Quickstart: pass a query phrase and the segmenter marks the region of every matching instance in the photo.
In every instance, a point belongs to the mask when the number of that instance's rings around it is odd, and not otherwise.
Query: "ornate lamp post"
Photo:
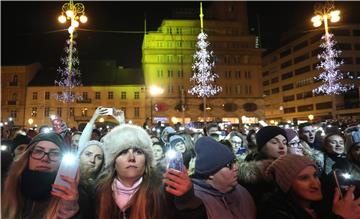
[[[340,11],[338,10],[334,10],[335,7],[333,3],[329,2],[325,2],[324,4],[316,4],[314,7],[315,12],[313,13],[317,16],[312,17],[311,21],[313,22],[314,27],[318,27],[321,26],[322,22],[324,22],[324,25],[326,40],[328,40],[329,33],[328,30],[328,20],[329,20],[333,23],[338,22],[340,19]]]

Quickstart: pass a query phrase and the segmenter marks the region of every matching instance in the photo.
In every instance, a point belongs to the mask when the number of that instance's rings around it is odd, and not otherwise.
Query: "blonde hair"
[[[25,169],[28,168],[29,159],[31,151],[36,144],[32,144],[20,155],[19,159],[14,161],[10,167],[6,179],[4,183],[3,193],[1,199],[2,203],[1,214],[2,218],[9,218],[14,219],[21,218],[22,211],[24,207],[24,199],[21,193],[21,176]],[[52,219],[56,218],[59,205],[59,198],[52,197],[42,219]]]

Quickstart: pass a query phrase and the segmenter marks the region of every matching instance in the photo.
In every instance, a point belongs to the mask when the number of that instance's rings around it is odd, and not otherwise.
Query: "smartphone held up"
[[[77,171],[79,167],[79,160],[75,153],[68,153],[63,156],[54,184],[60,185],[66,187],[70,189],[70,184],[62,179],[61,176],[61,175],[71,177],[69,178],[75,179],[76,177]],[[59,191],[55,188],[53,188],[54,191]]]
[[[166,164],[166,168],[169,169],[169,168],[177,170],[181,172],[184,170],[183,160],[182,153],[178,151],[176,151],[172,149],[171,149],[167,151],[165,157]]]

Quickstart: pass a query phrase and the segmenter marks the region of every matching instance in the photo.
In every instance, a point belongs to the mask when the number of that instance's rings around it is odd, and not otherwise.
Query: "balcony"
[[[8,100],[7,103],[9,105],[16,105],[16,100]]]
[[[85,103],[90,104],[92,101],[92,99],[83,99],[81,100],[76,100],[76,103]]]

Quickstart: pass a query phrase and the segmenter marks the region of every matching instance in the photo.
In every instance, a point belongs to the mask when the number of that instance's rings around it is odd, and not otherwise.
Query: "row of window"
[[[135,114],[133,114],[135,118],[139,118],[140,116],[140,107],[132,107],[134,111],[132,112]],[[38,112],[38,108],[36,107],[32,107],[31,116],[32,117],[34,118],[37,117]],[[51,109],[50,107],[45,107],[44,110],[44,116],[49,118]],[[82,108],[81,111],[81,116],[86,117],[88,116],[88,108]],[[60,118],[62,115],[62,108],[60,107],[56,107],[56,116],[57,114]],[[71,117],[75,116],[75,112],[74,107],[70,107],[69,112],[69,113]],[[126,107],[121,107],[121,109],[124,113],[124,114],[126,118]],[[17,118],[16,117],[16,109],[15,112],[11,114],[13,118]],[[95,107],[94,111],[96,109]],[[14,114],[15,116],[13,116]]]
[[[232,78],[232,76],[233,74],[234,78],[241,78],[241,72],[239,71],[230,72],[232,71],[225,71],[224,73],[224,77],[228,79]],[[244,78],[247,79],[251,79],[252,77],[251,71],[244,71]]]
[[[297,100],[309,98],[314,96],[313,95],[312,91],[307,91],[309,92],[304,92],[296,94],[296,98]],[[290,102],[295,100],[295,95],[290,95],[286,96],[283,96],[283,102]]]
[[[114,99],[114,92],[112,91],[108,91],[107,94],[107,99],[112,100],[110,99]],[[81,97],[82,95],[83,100],[87,100],[90,99],[88,93],[89,92],[82,92]],[[121,91],[120,94],[120,99],[127,99],[127,92],[123,91]],[[133,98],[136,99],[140,99],[140,93],[139,91],[135,91],[133,94]],[[95,92],[95,98],[96,100],[100,100],[101,98],[101,92]],[[32,98],[33,100],[37,100],[38,98],[38,92],[33,92],[32,94]],[[44,95],[45,100],[49,100],[50,98],[50,92],[46,91]],[[59,95],[61,95],[61,92],[56,93]]]
[[[245,95],[251,95],[252,93],[252,86],[250,85],[243,85],[245,86],[238,85],[233,86],[235,87],[229,86],[224,86],[223,88],[223,92],[226,94],[232,94],[234,90],[236,95],[237,93],[238,95],[242,94],[242,88],[243,90]]]
[[[157,74],[158,79],[159,78],[163,78],[164,76],[163,70],[162,69],[158,69],[156,70]],[[183,70],[177,70],[177,73],[176,74],[178,78],[184,78],[184,74]],[[167,73],[168,78],[173,78],[174,76],[174,71],[172,70],[168,70]]]
[[[307,105],[303,105],[296,107],[294,107],[284,108],[284,113],[286,114],[300,112],[312,111],[314,110],[314,106],[313,104],[309,104]],[[319,103],[315,104],[315,106],[316,110],[320,110],[333,108],[332,107],[332,102],[321,102],[323,103]],[[296,110],[297,108],[297,112]]]

